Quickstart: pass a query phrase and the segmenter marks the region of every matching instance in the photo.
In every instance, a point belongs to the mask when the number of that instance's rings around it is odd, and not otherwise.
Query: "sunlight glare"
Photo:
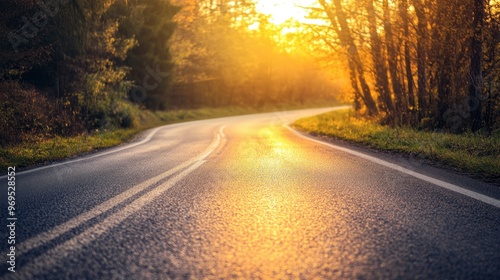
[[[302,7],[307,7],[314,6],[316,2],[315,0],[256,0],[256,8],[258,12],[265,14],[270,16],[270,20],[273,24],[280,25],[290,19],[295,20],[301,22],[307,22],[308,11]]]

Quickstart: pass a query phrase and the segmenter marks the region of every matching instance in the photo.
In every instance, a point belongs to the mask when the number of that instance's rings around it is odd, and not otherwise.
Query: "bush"
[[[0,144],[4,145],[46,136],[52,132],[52,126],[54,119],[54,106],[47,101],[46,97],[41,94],[37,91],[31,88],[22,88],[18,83],[10,82],[0,83]]]
[[[126,102],[120,102],[117,109],[114,114],[114,116],[121,128],[128,128],[139,127],[140,123],[139,118],[139,113],[140,109],[138,107]]]
[[[0,82],[0,144],[1,146],[23,142],[32,142],[52,137],[56,135],[63,136],[74,135],[83,131],[83,126],[81,120],[71,110],[69,102],[60,101],[60,106],[48,99],[45,94],[31,87],[23,87],[19,84],[15,82]]]

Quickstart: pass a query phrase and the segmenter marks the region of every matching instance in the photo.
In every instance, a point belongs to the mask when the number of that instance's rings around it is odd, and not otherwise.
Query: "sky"
[[[306,19],[308,12],[299,6],[310,6],[317,2],[316,0],[256,0],[257,6],[256,4],[257,11],[271,16],[271,22],[278,25],[291,18],[303,22],[307,21]]]

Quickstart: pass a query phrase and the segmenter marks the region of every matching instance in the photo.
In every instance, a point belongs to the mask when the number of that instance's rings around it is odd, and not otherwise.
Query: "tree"
[[[130,93],[131,100],[144,105],[148,108],[156,110],[166,108],[167,104],[169,88],[173,74],[173,64],[170,52],[170,45],[169,41],[176,27],[173,18],[180,8],[173,5],[167,0],[154,0],[150,1],[142,0],[130,0],[116,5],[113,13],[120,18],[120,36],[128,38],[134,38],[136,43],[130,50],[127,55],[123,65],[130,68],[130,73],[126,76],[133,81],[135,86]]]
[[[408,0],[401,0],[398,4],[399,11],[403,33],[404,59],[405,70],[404,71],[404,75],[406,78],[406,82],[408,105],[408,110],[410,113],[410,117],[407,122],[411,125],[414,125],[416,120],[415,117],[416,107],[416,103],[414,93],[414,88],[413,67],[410,46],[411,41],[410,34],[410,29],[409,22],[410,22],[408,10]]]
[[[500,3],[496,2],[494,3],[488,3],[485,24],[483,31],[484,55],[483,71],[484,83],[484,91],[483,93],[485,105],[484,112],[484,123],[486,127],[486,131],[491,134],[494,129],[495,121],[500,120],[500,110],[499,106],[500,94],[499,82],[500,72],[500,62],[498,54],[498,48],[500,45]]]
[[[30,9],[24,10],[17,6],[7,13],[16,17],[16,12],[21,12],[25,15],[33,14],[29,19],[25,16],[24,24],[21,29],[30,28],[30,34],[26,33],[30,40],[21,44],[15,43],[14,52],[18,54],[7,58],[11,60],[10,66],[20,70],[19,80],[24,84],[31,84],[44,92],[55,101],[57,109],[71,116],[70,123],[83,122],[89,128],[119,124],[121,123],[118,108],[130,85],[124,78],[129,68],[118,65],[119,61],[125,59],[128,51],[134,43],[132,39],[118,36],[119,21],[109,13],[111,7],[115,4],[115,0],[86,1],[88,0],[70,1],[59,0],[42,3],[40,7],[32,3]],[[12,26],[19,26],[20,22],[13,18],[6,18],[6,24]],[[29,57],[37,53],[38,60]],[[29,59],[29,64],[21,65]]]
[[[330,24],[326,30],[331,30],[336,33],[338,40],[334,40],[324,37],[320,39],[334,50],[340,48],[346,49],[348,58],[348,72],[351,76],[351,83],[355,96],[359,95],[369,108],[367,92],[371,89],[378,95],[376,104],[384,114],[381,119],[396,125],[410,125],[428,129],[441,129],[458,132],[468,129],[479,132],[486,122],[491,127],[493,111],[496,106],[497,93],[493,80],[496,64],[496,55],[500,33],[495,22],[497,14],[493,4],[483,0],[466,1],[450,0],[435,1],[431,0],[400,0],[396,1],[382,0],[363,0],[364,14],[356,6],[360,2],[336,0],[329,1],[320,0],[319,4]],[[328,31],[317,31],[322,27],[316,27],[313,32],[326,35]],[[488,72],[487,90],[483,77]],[[372,73],[363,72],[363,69],[373,69]],[[486,56],[489,62],[483,62]]]
[[[388,118],[393,121],[394,117],[395,111],[389,87],[388,72],[386,65],[386,59],[383,50],[382,40],[378,34],[378,30],[377,17],[373,3],[373,0],[367,0],[365,5],[367,12],[367,17],[369,26],[369,30],[371,42],[371,49],[376,87],[380,97],[379,106],[389,115]]]
[[[389,72],[391,80],[392,87],[392,91],[394,95],[395,101],[395,120],[398,124],[407,122],[407,116],[408,108],[407,99],[404,94],[402,84],[399,78],[398,69],[398,59],[399,53],[396,47],[391,16],[391,13],[388,0],[383,0],[383,23],[385,34],[385,42],[387,53],[387,59]]]
[[[473,18],[472,25],[472,36],[470,49],[471,51],[470,60],[470,75],[469,98],[469,105],[472,107],[470,111],[471,125],[472,131],[475,132],[482,128],[482,97],[483,79],[482,75],[483,67],[483,30],[485,26],[486,0],[474,0]]]
[[[347,20],[347,16],[343,9],[343,7],[340,0],[334,0],[333,2],[335,6],[330,5],[324,0],[319,0],[320,3],[327,15],[333,29],[337,34],[342,46],[346,51],[347,58],[349,62],[351,78],[351,83],[355,92],[359,91],[357,84],[359,81],[362,94],[361,97],[370,115],[376,115],[378,111],[376,104],[371,94],[370,87],[366,81],[364,67],[357,48],[351,33]],[[352,75],[356,75],[356,77],[352,77]]]
[[[130,124],[129,115],[124,115],[122,104],[131,86],[130,82],[126,80],[126,76],[130,69],[120,64],[126,57],[128,52],[135,42],[132,38],[120,37],[119,32],[119,21],[116,16],[111,13],[115,0],[109,0],[93,1],[89,0],[71,1],[62,7],[58,14],[56,23],[58,50],[57,60],[61,91],[73,108],[74,112],[80,115],[89,129],[111,127]]]

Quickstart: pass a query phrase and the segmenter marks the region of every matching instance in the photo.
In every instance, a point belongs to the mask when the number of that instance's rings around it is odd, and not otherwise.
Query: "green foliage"
[[[119,33],[120,23],[120,16],[112,13],[113,9],[117,4],[115,0],[84,0],[70,1],[56,0],[45,3],[49,8],[42,8],[35,2],[22,0],[18,3],[4,5],[0,27],[9,32],[11,38],[21,38],[18,43],[10,45],[3,41],[0,45],[0,96],[2,100],[2,127],[5,132],[1,134],[0,142],[4,144],[48,138],[58,135],[62,136],[73,135],[86,130],[105,129],[137,126],[137,109],[127,101],[132,82],[126,80],[131,68],[123,64],[130,50],[136,43],[133,34],[129,36]]]
[[[112,115],[119,126],[123,128],[136,128],[140,126],[141,119],[140,121],[141,110],[137,106],[127,102],[120,102],[114,109]]]
[[[116,6],[112,13],[119,14],[121,22],[120,33],[125,37],[133,37],[137,43],[129,52],[123,64],[131,70],[127,77],[133,81],[135,86],[140,87],[144,91],[140,98],[132,95],[131,101],[142,104],[151,109],[161,109],[165,108],[166,100],[166,96],[171,80],[173,65],[171,61],[170,48],[169,40],[175,29],[175,25],[172,19],[179,9],[168,1],[160,0],[132,0],[125,4],[120,4]]]
[[[90,1],[81,0],[72,2],[64,7],[64,12],[58,17],[60,26],[64,26],[64,31],[60,32],[60,37],[58,41],[61,45],[60,50],[62,75],[61,79],[68,82],[63,84],[62,90],[68,98],[73,112],[79,115],[88,129],[106,129],[133,125],[132,117],[125,117],[130,114],[129,109],[123,104],[132,85],[126,78],[131,68],[119,64],[126,58],[128,52],[136,43],[132,37],[123,37],[119,32],[119,21],[117,17],[111,14],[111,8],[116,2],[112,0]],[[122,121],[127,118],[132,121]]]
[[[125,68],[119,68],[112,71],[105,67],[97,68],[95,73],[85,75],[85,79],[82,88],[82,93],[75,93],[79,101],[78,104],[86,117],[87,123],[91,128],[105,128],[120,127],[122,122],[120,115],[125,113],[121,110],[125,110],[126,96],[131,87],[131,83],[124,80],[126,73]],[[112,63],[108,61],[111,66],[112,68]]]
[[[386,150],[409,155],[418,158],[430,160],[469,172],[479,176],[495,180],[500,180],[500,139],[499,135],[487,136],[475,134],[464,134],[460,135],[444,133],[421,131],[406,127],[398,128],[392,128],[380,125],[376,120],[356,117],[354,111],[337,111],[317,116],[299,120],[294,123],[295,127],[313,134],[326,136],[358,143],[382,150]]]

